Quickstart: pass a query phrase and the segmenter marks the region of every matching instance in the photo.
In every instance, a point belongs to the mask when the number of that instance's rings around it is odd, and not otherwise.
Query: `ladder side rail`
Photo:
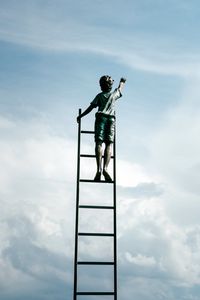
[[[75,240],[74,259],[74,290],[73,299],[76,300],[77,298],[77,269],[78,251],[78,229],[79,211],[79,190],[80,172],[80,151],[81,133],[81,120],[80,118],[78,125],[78,138],[77,157],[77,174],[76,193],[76,206],[75,233]],[[81,113],[81,109],[79,109],[79,116]]]
[[[113,218],[114,236],[114,300],[117,300],[117,213],[116,204],[117,206],[116,197],[116,127],[115,130],[115,137],[113,151],[114,160],[113,161],[113,182],[114,180],[113,189],[113,204],[114,208],[113,212],[114,214]]]

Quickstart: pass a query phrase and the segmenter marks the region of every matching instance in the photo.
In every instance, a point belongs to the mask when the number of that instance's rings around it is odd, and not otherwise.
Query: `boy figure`
[[[96,116],[95,125],[95,150],[97,167],[97,171],[93,181],[100,181],[102,173],[106,181],[111,182],[112,180],[110,176],[107,171],[111,156],[111,151],[112,145],[114,141],[115,127],[115,101],[122,96],[121,92],[123,87],[126,80],[125,78],[121,78],[118,87],[112,93],[112,88],[114,80],[109,75],[105,75],[100,78],[99,82],[102,92],[98,94],[90,104],[88,108],[81,114],[77,118],[77,122],[79,122],[81,118],[91,112],[94,108],[98,107],[98,111],[95,116]],[[103,148],[101,144],[105,143],[103,169],[102,166]]]

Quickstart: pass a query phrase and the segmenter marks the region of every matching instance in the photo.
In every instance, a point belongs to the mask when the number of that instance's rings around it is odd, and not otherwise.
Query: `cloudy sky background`
[[[200,202],[200,161],[199,157],[200,149],[199,135],[200,129],[200,86],[199,23],[200,5],[198,0],[129,0],[121,1],[85,0],[81,1],[57,0],[0,0],[0,154],[0,199],[1,203],[0,250],[0,299],[5,300],[56,300],[71,299],[73,287],[73,267],[76,167],[77,131],[76,116],[79,108],[85,109],[99,91],[98,80],[102,74],[111,74],[117,83],[121,76],[127,77],[127,83],[117,107],[117,144],[118,262],[119,299],[130,300],[198,300],[200,293],[200,224],[199,220]],[[111,270],[102,270],[102,280],[97,279],[100,274],[95,270],[80,270],[81,283],[79,288],[88,289],[91,281],[94,289],[102,288],[109,290],[112,283],[108,280]],[[98,245],[87,239],[80,244],[81,257],[97,258],[110,256],[109,243],[99,242],[105,248],[101,251]],[[86,185],[81,190],[84,199],[98,203],[109,201],[110,195],[109,186],[106,191],[98,190]],[[91,224],[95,230],[107,230],[111,227],[110,216],[104,215],[99,216],[102,222],[97,224],[95,215],[84,215],[81,220],[84,229]],[[83,161],[82,168],[83,176],[93,177],[95,166]],[[83,118],[84,129],[92,129],[95,114]],[[87,139],[83,141],[83,151],[93,152],[93,140]]]

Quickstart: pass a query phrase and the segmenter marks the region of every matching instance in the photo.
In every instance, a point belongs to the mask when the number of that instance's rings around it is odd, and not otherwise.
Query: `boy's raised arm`
[[[120,91],[121,92],[126,81],[126,80],[123,76],[120,80],[118,88]]]

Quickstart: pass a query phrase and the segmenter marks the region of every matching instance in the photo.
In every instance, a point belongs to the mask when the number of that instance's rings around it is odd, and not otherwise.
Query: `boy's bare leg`
[[[102,143],[103,142],[100,141],[96,142],[95,151],[96,158],[97,170],[94,180],[96,181],[100,181],[101,177],[102,169],[102,160],[103,152]]]
[[[112,148],[112,143],[106,143],[104,154],[104,159],[103,174],[105,178],[106,181],[112,181],[112,179],[108,173],[107,171],[109,163],[111,158]]]

